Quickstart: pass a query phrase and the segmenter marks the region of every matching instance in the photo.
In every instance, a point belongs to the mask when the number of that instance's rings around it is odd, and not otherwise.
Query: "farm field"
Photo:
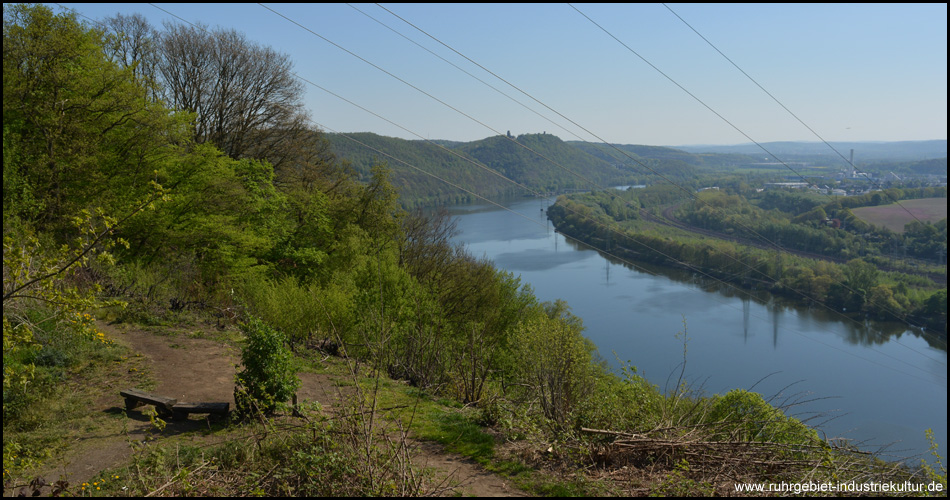
[[[923,199],[902,200],[899,205],[895,204],[856,208],[852,210],[855,215],[864,221],[877,226],[883,226],[895,232],[903,233],[905,225],[916,218],[922,221],[936,222],[947,217],[947,198],[927,198]]]

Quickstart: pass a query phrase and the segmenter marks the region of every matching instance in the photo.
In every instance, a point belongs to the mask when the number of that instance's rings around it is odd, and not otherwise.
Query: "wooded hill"
[[[628,181],[631,173],[571,145],[550,134],[525,134],[517,137],[495,136],[472,142],[406,140],[368,133],[326,134],[337,157],[348,162],[362,176],[367,176],[375,164],[385,162],[392,171],[392,183],[398,189],[403,206],[431,205],[469,201],[477,198],[473,193],[484,197],[513,196],[527,196],[578,189],[590,189]]]
[[[649,172],[640,163],[651,168],[662,169],[663,174],[675,177],[687,177],[696,173],[695,168],[709,167],[713,168],[732,167],[750,164],[759,160],[751,156],[743,154],[719,153],[692,153],[674,148],[659,146],[620,144],[612,145],[596,144],[573,141],[570,144],[584,151],[641,174]]]
[[[654,182],[663,178],[679,180],[693,180],[712,169],[735,167],[753,163],[756,159],[742,154],[694,154],[667,147],[635,145],[606,145],[562,140],[551,134],[524,134],[516,137],[496,136],[470,142],[405,140],[368,133],[327,134],[332,150],[339,159],[347,161],[362,177],[367,177],[376,163],[385,162],[392,171],[392,183],[399,191],[402,205],[407,207],[468,201],[477,197],[449,184],[451,183],[484,197],[512,195],[518,196],[595,189],[617,184]]]
[[[525,134],[514,137],[499,135],[471,142],[407,140],[368,133],[327,134],[333,153],[352,167],[363,179],[368,179],[374,165],[385,162],[392,171],[392,183],[399,190],[401,204],[405,207],[458,203],[482,197],[521,196],[595,189],[622,184],[649,184],[672,181],[698,189],[700,178],[727,173],[734,169],[750,166],[762,161],[761,155],[733,152],[725,148],[720,152],[692,152],[670,147],[629,144],[597,144],[578,141],[564,141],[551,134]],[[940,172],[940,160],[926,160],[923,169],[927,173]],[[921,168],[896,168],[899,172],[918,173]],[[813,158],[809,160],[829,161],[824,156]]]

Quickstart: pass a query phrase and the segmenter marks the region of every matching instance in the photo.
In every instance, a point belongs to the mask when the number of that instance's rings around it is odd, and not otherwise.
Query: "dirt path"
[[[155,385],[150,392],[189,402],[233,402],[234,378],[241,354],[236,349],[205,337],[201,332],[181,332],[171,335],[160,335],[133,328],[126,328],[99,323],[98,327],[111,339],[128,347],[134,354],[129,364],[128,372],[146,372]],[[72,485],[92,480],[101,470],[120,465],[131,457],[135,446],[151,434],[152,424],[146,415],[133,410],[127,418],[114,418],[115,425],[106,425],[89,433],[72,445],[65,458],[45,472],[45,478],[67,478]],[[471,460],[443,452],[439,445],[432,443],[417,443],[419,452],[415,463],[433,470],[438,478],[448,477],[447,484],[457,485],[456,492],[465,495],[490,496],[525,496],[522,492],[509,486],[502,478],[486,471]],[[298,393],[300,402],[317,401],[325,407],[332,407],[340,398],[340,390],[331,376],[311,373],[300,373],[302,385]],[[201,430],[207,428],[206,420],[194,417],[185,422],[170,421],[158,440],[175,436],[186,437],[192,441],[210,443],[215,437],[202,436]],[[121,415],[123,402],[117,391],[127,387],[108,386],[90,411]]]

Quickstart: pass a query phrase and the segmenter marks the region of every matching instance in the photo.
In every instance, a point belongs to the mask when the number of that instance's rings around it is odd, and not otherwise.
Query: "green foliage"
[[[235,400],[238,412],[245,415],[253,414],[259,411],[265,414],[272,413],[289,400],[300,386],[300,381],[296,374],[292,353],[287,349],[283,335],[257,318],[252,316],[242,327],[246,342],[242,349],[242,361],[243,369],[236,377]]]
[[[458,185],[479,186],[479,193],[489,196],[510,192],[511,188],[505,181],[469,163],[465,159],[435,145],[420,141],[409,141],[366,133],[346,134],[326,134],[333,150],[338,157],[350,163],[361,176],[368,177],[373,166],[390,158],[380,156],[376,151],[383,151],[419,169],[407,167],[397,162],[391,163],[394,170],[393,184],[400,197],[400,202],[407,207],[423,205],[469,201],[469,195],[425,173],[428,172]]]
[[[231,160],[212,147],[202,144],[158,175],[169,188],[165,191],[168,201],[157,210],[133,220],[127,232],[132,252],[150,261],[160,256],[167,257],[169,248],[186,255],[190,254],[202,275],[200,280],[211,286],[217,281],[240,277],[254,271],[261,261],[289,231],[284,215],[285,199],[273,186],[273,169],[266,163],[253,160]]]
[[[734,439],[756,441],[764,441],[791,444],[817,444],[819,440],[817,432],[796,419],[787,416],[764,400],[759,394],[740,389],[735,389],[722,396],[714,397],[710,413],[706,419],[710,422],[722,422],[722,426],[717,434],[720,439]]]
[[[325,263],[328,256],[327,252],[334,236],[331,226],[331,212],[332,202],[329,196],[317,189],[308,188],[301,184],[293,184],[282,190],[286,197],[287,225],[284,238],[275,243],[271,258],[281,270],[304,279],[314,275],[314,271]]]
[[[650,496],[675,497],[708,496],[714,496],[715,490],[714,486],[708,483],[696,481],[690,477],[691,468],[689,462],[685,459],[681,459],[675,465],[671,471],[657,484],[650,490]]]
[[[933,464],[928,463],[926,459],[921,459],[921,468],[924,472],[929,480],[935,483],[943,485],[943,491],[946,491],[948,484],[946,467],[941,456],[938,451],[938,446],[935,441],[932,429],[927,429],[925,432],[926,437],[930,444],[930,451],[933,458]]]
[[[936,256],[947,255],[947,219],[945,218],[935,223],[914,221],[906,225],[902,238],[908,254],[926,259],[930,259]]]
[[[595,377],[595,384],[590,391],[589,396],[581,401],[576,412],[578,426],[599,429],[617,429],[634,430],[655,428],[660,424],[664,397],[657,388],[637,373],[637,369],[628,363],[621,363],[621,377],[605,371]]]
[[[754,200],[758,207],[764,210],[778,209],[783,212],[796,215],[805,213],[817,208],[827,202],[827,196],[807,191],[770,189],[762,192],[761,196]]]
[[[922,310],[924,317],[929,319],[936,324],[942,324],[946,333],[947,317],[947,289],[939,290],[929,297],[924,303]]]
[[[521,361],[516,367],[518,378],[526,387],[527,394],[539,404],[545,417],[561,428],[569,427],[572,423],[571,418],[577,408],[590,394],[595,382],[595,368],[592,357],[595,348],[582,334],[583,327],[579,318],[570,314],[565,302],[546,303],[543,308],[530,311],[527,316],[515,329],[513,344],[516,358]]]
[[[513,180],[530,188],[544,192],[552,191],[556,192],[566,189],[593,189],[607,184],[620,176],[613,166],[565,143],[555,136],[548,134],[525,134],[519,136],[513,141],[503,136],[495,136],[458,146],[457,149],[492,169]]]
[[[852,294],[853,298],[849,306],[853,308],[862,308],[869,303],[871,290],[877,285],[879,277],[879,271],[875,266],[860,259],[853,259],[846,264],[842,269],[844,276],[844,284],[848,289],[847,293]]]
[[[326,299],[320,299],[326,293],[315,284],[303,285],[293,276],[273,280],[264,278],[246,281],[241,294],[247,302],[249,309],[265,323],[284,333],[292,345],[298,345],[307,342],[320,335],[326,336],[331,330],[327,322],[327,314],[324,310]]]
[[[528,134],[517,137],[516,142],[499,135],[468,143],[445,143],[440,146],[426,141],[413,141],[384,137],[368,133],[346,134],[327,134],[333,149],[340,158],[350,162],[361,175],[368,176],[373,166],[388,159],[373,150],[383,151],[412,166],[399,162],[390,162],[393,172],[393,184],[400,196],[400,203],[407,207],[444,204],[473,201],[472,196],[438,179],[443,179],[457,186],[464,186],[486,197],[527,194],[524,189],[513,185],[502,177],[506,177],[534,191],[547,192],[569,189],[587,189],[620,181],[625,175],[609,163],[572,146],[549,134]]]
[[[489,262],[469,258],[463,260],[461,268],[465,274],[457,276],[459,286],[453,290],[455,297],[443,295],[444,304],[453,304],[457,309],[446,308],[449,320],[455,332],[450,350],[453,374],[452,381],[459,399],[467,403],[480,402],[487,380],[495,378],[502,378],[519,364],[518,357],[512,350],[516,344],[514,330],[536,299],[520,286],[520,280],[510,273],[495,269]]]
[[[3,298],[4,416],[20,397],[31,392],[42,393],[42,388],[30,388],[36,373],[36,365],[66,366],[68,357],[86,351],[82,348],[89,342],[109,345],[103,334],[96,329],[88,312],[106,304],[97,299],[98,286],[85,286],[81,281],[82,272],[93,257],[109,262],[112,256],[102,250],[111,246],[113,240],[105,238],[117,224],[113,218],[85,213],[73,220],[81,236],[72,243],[57,248],[41,243],[41,238],[24,229],[4,235],[3,265],[4,269]],[[75,349],[66,348],[70,342],[75,342]]]
[[[697,201],[680,210],[677,215],[694,225],[755,241],[763,237],[787,247],[838,256],[851,256],[849,264],[843,265],[759,249],[720,239],[710,239],[636,220],[618,220],[608,214],[599,195],[592,193],[563,196],[547,211],[557,230],[594,246],[630,259],[674,266],[688,265],[718,279],[760,289],[764,286],[775,292],[853,313],[862,313],[881,319],[910,320],[933,328],[946,329],[946,323],[938,302],[924,303],[934,293],[935,284],[923,276],[880,272],[879,267],[897,267],[905,272],[916,272],[895,259],[879,256],[880,251],[899,249],[902,239],[892,233],[861,235],[816,223],[823,207],[816,207],[796,223],[789,220],[789,215],[774,209],[767,212],[739,196],[717,191],[700,192]],[[931,228],[915,224],[906,244],[919,244],[918,248],[946,244],[941,239],[945,226],[942,221]],[[636,190],[636,197],[649,210],[659,208],[648,204],[658,201],[652,188]],[[836,215],[846,214],[846,210],[838,207]],[[853,255],[870,255],[858,260]]]
[[[926,188],[908,188],[904,189],[896,188],[890,188],[885,191],[877,191],[857,196],[852,196],[839,199],[828,205],[848,209],[868,206],[875,206],[892,203],[904,199],[947,197],[947,187],[928,187]]]
[[[90,367],[115,362],[119,356],[120,349],[95,326],[93,318],[88,314],[71,314],[47,304],[18,304],[16,314],[6,310],[3,320],[4,338],[4,387],[3,391],[4,469],[11,471],[29,469],[41,464],[65,446],[68,428],[63,428],[63,421],[70,421],[69,427],[75,426],[75,419],[89,417],[87,392],[79,391],[69,383]]]
[[[85,28],[72,14],[54,14],[46,6],[17,4],[4,8],[4,150],[4,189],[4,219],[14,216],[29,221],[61,226],[80,210],[98,206],[110,214],[117,214],[151,191],[153,172],[166,162],[171,143],[184,139],[187,130],[183,121],[147,98],[145,89],[129,69],[120,69],[105,56],[101,32]]]

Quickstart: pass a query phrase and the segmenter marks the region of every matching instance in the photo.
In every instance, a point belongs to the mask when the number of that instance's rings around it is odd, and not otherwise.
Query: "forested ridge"
[[[614,374],[583,335],[583,323],[564,302],[543,303],[515,276],[451,243],[454,227],[445,213],[406,212],[400,205],[393,165],[378,157],[369,171],[358,171],[340,159],[326,135],[311,125],[289,57],[231,30],[200,25],[152,27],[140,16],[117,16],[92,25],[42,5],[4,5],[3,188],[4,483],[56,494],[166,495],[417,495],[442,491],[405,458],[409,436],[424,436],[462,453],[534,494],[682,494],[723,494],[742,481],[925,477],[946,483],[945,471],[887,463],[821,439],[816,431],[748,390],[708,396],[681,381],[664,391],[639,376],[630,361]],[[116,388],[98,376],[131,357],[99,328],[105,323],[162,328],[202,325],[218,331],[242,353],[230,419],[184,435],[222,438],[210,446],[172,440],[161,414],[147,416],[156,436],[136,443],[127,464],[100,472],[96,482],[78,483],[29,480],[98,428],[84,420],[91,393],[118,399]],[[451,147],[542,191],[588,187],[554,172],[503,137]],[[332,357],[348,367],[356,397],[334,411],[296,398],[301,372],[323,365]],[[555,160],[582,166],[587,180],[609,183],[615,169],[547,134],[518,136],[517,142],[549,152]],[[421,181],[409,182],[422,200],[452,195]],[[495,457],[499,442],[519,442],[519,453]],[[413,144],[407,149],[388,149],[395,157],[433,146]],[[462,170],[454,157],[439,156],[445,170]],[[462,178],[508,190],[478,173]],[[97,422],[125,421],[122,409]],[[151,382],[144,376],[130,379],[148,389]],[[364,135],[381,147],[388,141]]]
[[[474,194],[462,192],[454,186],[461,186],[482,197],[533,196],[579,189],[584,190],[626,182],[636,178],[633,170],[619,168],[601,158],[593,156],[550,134],[523,134],[516,137],[499,135],[472,142],[443,142],[399,139],[368,133],[327,134],[333,151],[362,175],[368,175],[374,165],[383,162],[392,170],[392,182],[399,192],[402,205],[408,207],[474,201]],[[376,151],[383,151],[400,161],[395,161]]]
[[[694,269],[715,278],[746,287],[764,288],[804,301],[824,304],[832,309],[856,312],[878,319],[904,321],[946,334],[946,282],[936,284],[928,275],[946,275],[946,218],[936,223],[913,221],[902,234],[865,223],[850,211],[855,207],[880,205],[893,200],[946,197],[946,188],[920,188],[894,189],[832,200],[808,193],[784,191],[744,191],[709,190],[692,194],[667,186],[659,185],[645,189],[621,191],[611,190],[563,196],[547,212],[558,231],[622,257]],[[678,206],[675,216],[697,228],[721,233],[724,237],[758,243],[764,250],[737,242],[677,232],[642,218],[640,209],[657,214],[668,206]],[[796,250],[830,258],[825,260],[795,256],[782,250]]]

